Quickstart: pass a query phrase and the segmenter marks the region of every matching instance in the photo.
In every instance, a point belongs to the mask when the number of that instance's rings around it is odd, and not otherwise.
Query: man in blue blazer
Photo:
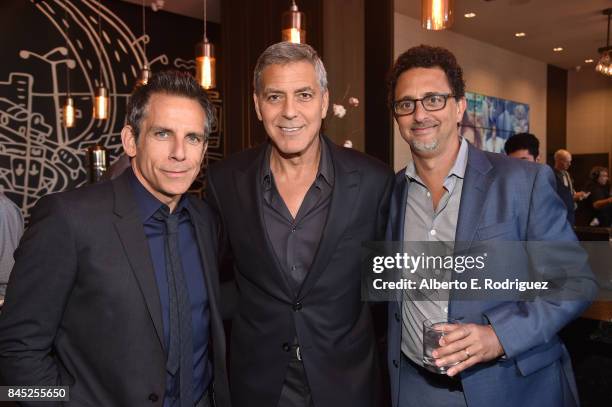
[[[583,263],[575,267],[550,267],[550,263],[543,264],[541,251],[532,257],[528,247],[523,254],[505,262],[503,267],[486,269],[487,277],[526,280],[530,272],[546,276],[545,280],[564,281],[555,298],[544,295],[529,300],[480,298],[467,301],[459,300],[455,290],[448,290],[446,300],[432,301],[425,300],[413,301],[406,291],[402,300],[389,302],[389,364],[393,407],[460,406],[570,406],[579,404],[567,351],[557,335],[558,331],[586,308],[597,290],[591,271]],[[575,236],[566,219],[563,205],[555,192],[555,180],[550,168],[478,150],[459,137],[458,126],[466,107],[462,71],[454,56],[446,49],[422,45],[408,50],[396,61],[389,80],[390,103],[402,137],[410,146],[413,159],[406,168],[397,174],[390,210],[388,240],[409,242],[453,242],[454,249],[471,247],[474,242],[517,241],[557,241],[574,246]],[[445,374],[435,373],[422,362],[422,322],[430,318],[448,318],[462,322],[450,326],[433,354],[437,366],[450,366]],[[580,263],[584,256],[568,256],[570,261]]]

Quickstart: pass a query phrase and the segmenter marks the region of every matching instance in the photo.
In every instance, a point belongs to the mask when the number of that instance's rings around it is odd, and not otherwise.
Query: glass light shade
[[[216,59],[214,53],[214,46],[206,38],[204,41],[197,44],[196,47],[196,79],[201,86],[205,89],[211,89],[216,87]]]
[[[454,0],[422,0],[422,27],[428,30],[443,30],[448,28],[452,25],[454,16],[453,6],[454,4]]]
[[[283,13],[281,18],[282,36],[282,41],[286,41],[294,43],[306,43],[306,25],[305,14],[299,11],[296,5],[294,3],[289,10]]]
[[[103,120],[108,119],[109,111],[109,105],[108,90],[103,86],[99,86],[96,90],[94,102],[94,118],[96,119]]]
[[[148,65],[145,64],[142,69],[141,68],[140,75],[138,81],[138,85],[146,85],[148,82],[152,74],[151,70],[149,69]]]
[[[75,123],[75,115],[74,102],[73,97],[69,96],[66,98],[66,102],[63,108],[62,116],[64,125],[67,128],[72,128]]]

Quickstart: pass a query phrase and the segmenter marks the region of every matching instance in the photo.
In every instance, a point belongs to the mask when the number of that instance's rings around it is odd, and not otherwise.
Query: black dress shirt
[[[321,152],[318,172],[315,180],[307,192],[295,218],[291,214],[276,187],[270,165],[271,145],[268,149],[261,171],[261,179],[264,203],[263,208],[263,215],[266,231],[278,262],[295,294],[299,292],[302,283],[315,257],[329,210],[334,182],[333,164],[326,143],[320,140]]]
[[[191,305],[194,355],[193,378],[193,400],[199,400],[208,388],[212,380],[212,366],[209,359],[210,314],[207,290],[205,285],[203,265],[192,220],[189,213],[191,209],[188,200],[182,197],[175,210],[180,213],[179,230],[179,249],[181,256],[182,267],[188,287]],[[169,342],[169,299],[165,257],[165,226],[163,222],[152,217],[163,204],[148,191],[144,187],[129,168],[131,185],[141,214],[141,218],[149,247],[160,297],[164,332],[164,342],[166,349]],[[179,388],[177,377],[166,373],[166,390],[163,407],[170,407],[178,404]]]

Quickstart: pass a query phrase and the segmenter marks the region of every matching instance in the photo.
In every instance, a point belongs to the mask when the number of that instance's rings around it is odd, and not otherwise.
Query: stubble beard
[[[439,140],[435,139],[430,142],[422,142],[417,140],[413,140],[411,144],[411,148],[415,151],[425,153],[436,151],[439,145]]]

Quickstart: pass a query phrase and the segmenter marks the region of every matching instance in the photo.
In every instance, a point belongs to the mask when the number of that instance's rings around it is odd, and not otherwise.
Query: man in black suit
[[[230,406],[226,372],[224,332],[218,306],[219,290],[217,271],[217,225],[209,208],[199,200],[184,194],[198,174],[207,148],[207,138],[214,118],[211,105],[205,93],[191,76],[177,72],[165,72],[154,76],[147,85],[136,88],[129,101],[127,123],[121,134],[124,149],[131,160],[131,168],[115,180],[41,198],[33,211],[31,223],[16,253],[16,262],[8,287],[5,304],[0,320],[0,376],[4,385],[69,386],[71,406],[210,406],[216,398],[216,406]]]
[[[570,152],[564,149],[559,149],[554,154],[554,171],[556,179],[557,192],[567,208],[567,219],[573,227],[575,223],[575,210],[577,206],[576,202],[580,202],[588,197],[589,193],[582,191],[575,191],[573,184],[573,181],[568,171],[572,162],[572,156]]]
[[[340,148],[320,133],[321,123],[327,112],[329,98],[325,68],[314,50],[306,44],[277,43],[271,46],[259,57],[254,74],[254,99],[256,111],[269,137],[266,143],[230,157],[209,168],[208,198],[219,211],[234,259],[235,280],[239,293],[237,308],[233,321],[230,354],[230,383],[234,405],[243,407],[306,406],[327,407],[350,406],[379,406],[380,377],[371,312],[368,305],[362,301],[360,291],[360,250],[362,242],[383,239],[392,179],[392,172],[381,163],[351,149]]]

